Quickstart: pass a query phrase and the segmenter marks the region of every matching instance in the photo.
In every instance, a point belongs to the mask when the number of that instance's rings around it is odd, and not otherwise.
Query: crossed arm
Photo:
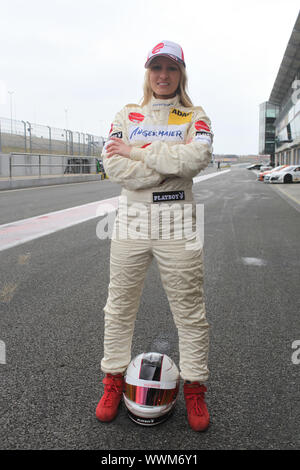
[[[158,185],[167,177],[173,176],[187,178],[192,178],[205,168],[211,159],[211,145],[199,141],[196,137],[195,129],[192,125],[185,144],[181,143],[169,145],[169,143],[160,141],[154,141],[145,148],[140,148],[130,145],[120,138],[113,136],[109,139],[102,154],[104,166],[111,180],[116,182],[128,189],[141,189]],[[114,131],[123,131],[121,114],[119,114],[117,119],[118,125],[114,125]],[[204,113],[197,113],[196,119],[202,119],[210,122]]]

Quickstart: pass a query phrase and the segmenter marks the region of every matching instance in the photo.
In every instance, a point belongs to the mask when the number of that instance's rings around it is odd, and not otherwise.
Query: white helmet
[[[124,401],[128,411],[129,417],[135,422],[142,425],[156,425],[166,420],[173,410],[178,394],[180,377],[178,369],[172,360],[165,354],[152,352],[148,353],[143,353],[135,357],[128,366],[125,377],[125,386],[123,395]]]

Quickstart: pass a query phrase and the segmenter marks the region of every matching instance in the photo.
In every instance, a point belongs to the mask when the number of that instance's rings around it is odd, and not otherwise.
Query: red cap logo
[[[209,132],[210,132],[210,129],[207,124],[203,121],[197,121],[195,124],[195,126],[196,130],[200,131],[203,130]]]
[[[138,123],[143,121],[144,119],[144,115],[137,113],[130,113],[128,116],[128,117],[131,122]]]
[[[158,44],[153,48],[152,53],[152,54],[156,54],[157,53],[164,47],[164,43],[160,43]]]
[[[182,59],[184,62],[184,54],[182,49],[181,47]]]

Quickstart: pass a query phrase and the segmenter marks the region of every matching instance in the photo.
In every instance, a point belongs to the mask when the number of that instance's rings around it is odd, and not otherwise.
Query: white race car
[[[298,165],[293,165],[283,168],[282,170],[278,171],[274,174],[271,174],[269,182],[272,183],[285,183],[300,182],[300,166]]]
[[[272,177],[274,173],[277,173],[282,170],[288,167],[290,165],[281,165],[277,167],[276,167],[269,171],[263,172],[260,179],[266,183],[268,183],[270,182],[270,178]]]

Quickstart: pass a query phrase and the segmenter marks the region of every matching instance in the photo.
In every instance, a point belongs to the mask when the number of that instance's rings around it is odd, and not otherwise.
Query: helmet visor
[[[160,389],[149,387],[136,386],[131,384],[125,383],[125,389],[124,393],[128,399],[138,404],[148,406],[161,406],[166,405],[173,402],[177,396],[179,385],[171,389]]]

